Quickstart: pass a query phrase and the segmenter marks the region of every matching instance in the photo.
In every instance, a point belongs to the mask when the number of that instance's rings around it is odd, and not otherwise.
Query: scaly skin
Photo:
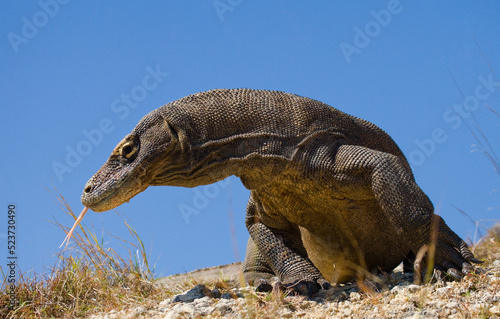
[[[409,164],[395,142],[383,131],[371,123],[349,115],[315,100],[282,92],[237,89],[233,90],[215,90],[191,95],[163,106],[146,115],[115,149],[108,160],[86,185],[82,197],[82,204],[97,212],[106,211],[124,203],[149,186],[160,185],[191,187],[213,183],[232,175],[238,176],[251,193],[247,209],[246,224],[250,234],[244,271],[247,281],[266,287],[268,278],[276,274],[283,285],[293,292],[310,295],[321,288],[329,288],[329,282],[342,283],[352,279],[364,271],[391,270],[408,256],[416,255],[423,246],[430,243],[434,215],[432,203],[415,182]],[[434,269],[445,271],[457,278],[472,270],[472,263],[478,263],[464,242],[439,218]]]

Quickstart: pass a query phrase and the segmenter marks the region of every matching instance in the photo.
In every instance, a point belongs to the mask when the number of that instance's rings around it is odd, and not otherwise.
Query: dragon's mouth
[[[135,171],[120,180],[110,180],[100,184],[101,179],[98,174],[94,175],[86,184],[81,197],[82,204],[96,212],[103,212],[114,208],[126,202],[139,193],[145,190],[149,186],[142,179],[146,174],[146,170],[142,167],[137,167]]]
[[[86,201],[82,194],[82,203],[87,207],[91,209],[95,212],[102,212],[110,210],[119,206],[124,203],[129,201],[133,197],[147,188],[147,185],[138,184],[129,186],[124,182],[116,191],[108,194],[105,197],[101,197],[96,200],[90,201]]]
[[[84,208],[76,220],[60,247],[61,247],[66,243],[67,246],[75,229],[78,226],[89,209],[93,210],[95,212],[103,212],[114,208],[128,201],[136,195],[146,189],[149,185],[141,183],[141,177],[145,175],[145,169],[141,169],[135,174],[131,174],[126,178],[114,184],[112,188],[107,185],[96,185],[97,178],[94,176],[87,183],[82,194],[81,200],[85,207]],[[103,188],[108,189],[108,192],[99,192],[99,188]]]
[[[78,217],[62,243],[60,247],[62,247],[66,242],[66,246],[67,246],[72,236],[72,234],[76,228],[78,226],[89,209],[91,209],[96,212],[100,212],[109,210],[118,206],[125,202],[128,202],[129,199],[133,197],[138,193],[146,189],[147,187],[142,188],[126,188],[130,191],[125,193],[127,199],[123,199],[124,197],[117,198],[114,193],[110,194],[96,202],[86,205],[82,211]],[[129,194],[131,189],[133,194]],[[82,197],[82,203],[84,200]]]

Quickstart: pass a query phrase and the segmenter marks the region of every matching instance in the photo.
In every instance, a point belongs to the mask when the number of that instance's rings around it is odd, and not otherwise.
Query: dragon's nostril
[[[90,186],[85,187],[84,192],[86,193],[90,193],[91,192],[93,187],[89,185]]]

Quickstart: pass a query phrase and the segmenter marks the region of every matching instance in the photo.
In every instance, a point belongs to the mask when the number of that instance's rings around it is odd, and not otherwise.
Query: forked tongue
[[[66,248],[72,236],[72,234],[75,229],[80,223],[84,216],[87,212],[89,209],[88,207],[84,207],[84,208],[76,220],[73,226],[69,232],[68,232],[66,237],[62,243],[59,248],[61,248],[65,243],[66,241],[66,246],[65,246]]]

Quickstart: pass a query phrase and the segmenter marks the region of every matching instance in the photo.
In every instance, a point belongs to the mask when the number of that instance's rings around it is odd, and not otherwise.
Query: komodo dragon
[[[250,234],[244,266],[245,278],[251,283],[262,282],[276,274],[282,285],[293,292],[310,295],[322,288],[330,287],[329,282],[343,283],[356,277],[360,271],[391,270],[406,259],[413,259],[420,249],[431,242],[432,225],[436,225],[437,233],[434,268],[458,279],[473,269],[472,263],[481,263],[473,255],[465,242],[434,213],[432,203],[416,183],[407,160],[394,141],[382,130],[370,122],[346,114],[319,101],[283,92],[245,89],[219,89],[191,95],[165,105],[144,116],[132,132],[117,145],[104,165],[85,185],[81,200],[84,205],[97,213],[115,208],[151,186],[162,185],[192,187],[214,183],[232,175],[239,177],[250,193],[246,216],[246,225]]]

